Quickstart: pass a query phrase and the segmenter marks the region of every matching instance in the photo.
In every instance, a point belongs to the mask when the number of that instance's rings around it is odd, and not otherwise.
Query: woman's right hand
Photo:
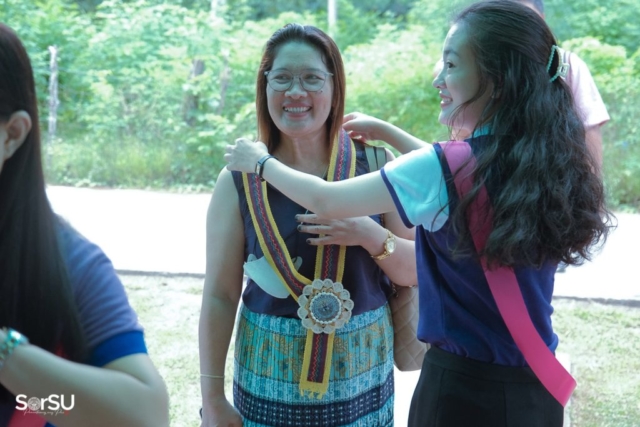
[[[208,403],[207,407],[203,407],[202,416],[201,427],[242,427],[243,424],[241,416],[237,410],[226,398],[223,397],[217,400]]]

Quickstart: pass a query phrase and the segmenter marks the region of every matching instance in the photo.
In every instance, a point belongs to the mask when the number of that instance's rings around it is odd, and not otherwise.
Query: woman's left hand
[[[314,234],[321,234],[324,236],[318,237],[311,237],[307,239],[308,243],[315,246],[332,244],[346,246],[365,246],[368,240],[375,239],[376,228],[380,228],[377,223],[368,217],[349,218],[336,220],[319,218],[316,214],[302,214],[296,216],[296,220],[301,223],[298,227],[299,232]]]
[[[227,163],[227,169],[233,171],[239,171],[249,173],[254,173],[258,161],[263,157],[269,153],[265,144],[259,141],[255,142],[245,138],[240,138],[236,140],[234,145],[227,145],[225,149],[224,159]]]

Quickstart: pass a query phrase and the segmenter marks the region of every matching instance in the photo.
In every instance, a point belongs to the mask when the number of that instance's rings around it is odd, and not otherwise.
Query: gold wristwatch
[[[384,252],[379,255],[372,256],[373,259],[378,260],[382,260],[388,257],[395,251],[396,247],[396,237],[391,231],[387,229],[387,237],[383,244]]]

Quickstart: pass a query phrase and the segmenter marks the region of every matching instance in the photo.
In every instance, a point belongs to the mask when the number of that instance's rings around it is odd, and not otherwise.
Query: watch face
[[[396,247],[396,242],[395,238],[390,238],[392,239],[388,239],[385,243],[385,247],[387,251],[387,252],[392,253],[395,251]]]

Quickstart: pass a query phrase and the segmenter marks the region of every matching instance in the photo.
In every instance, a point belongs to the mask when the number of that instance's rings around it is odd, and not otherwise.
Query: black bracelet
[[[275,157],[269,154],[261,158],[257,163],[255,168],[255,172],[259,177],[261,181],[264,181],[263,176],[262,178],[265,163],[270,159],[275,158]]]

